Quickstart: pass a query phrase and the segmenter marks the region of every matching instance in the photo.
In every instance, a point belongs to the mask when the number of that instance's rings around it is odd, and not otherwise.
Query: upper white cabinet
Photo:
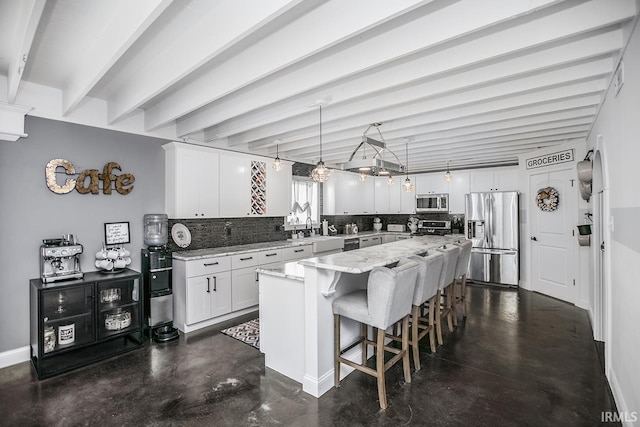
[[[518,188],[518,167],[508,167],[506,168],[471,170],[470,181],[470,192],[476,192],[505,191],[516,191]]]
[[[170,218],[182,218],[215,217],[219,216],[219,157],[218,153],[204,147],[175,143],[171,143],[163,146],[165,150],[165,210]]]
[[[370,176],[364,181],[360,181],[359,175],[354,173],[337,170],[332,170],[328,181],[323,186],[323,214],[329,215],[373,214],[375,211],[375,203],[374,198],[375,190],[374,179]]]
[[[267,163],[267,190],[266,194],[267,208],[267,216],[281,216],[285,217],[289,215],[292,207],[292,165],[289,163],[282,162],[284,168],[280,171],[276,171]]]
[[[391,190],[392,184],[390,185],[386,177],[374,177],[374,190],[375,188],[374,201],[375,208],[374,210],[375,214],[384,214],[397,213],[391,211]]]
[[[445,180],[444,173],[438,173],[434,173],[422,174],[417,175],[415,185],[417,194],[434,194],[449,193],[449,182]]]
[[[220,186],[220,217],[242,217],[250,215],[250,182],[251,162],[249,158],[241,157],[234,155],[220,154],[220,175],[223,185]]]
[[[449,183],[449,212],[453,214],[465,214],[465,195],[470,192],[470,173],[465,171],[453,171],[451,174],[451,180]]]
[[[165,186],[165,209],[170,218],[200,218],[263,216],[287,216],[291,207],[291,162],[283,162],[284,170],[276,171],[271,168],[271,159],[234,153],[205,147],[174,142],[163,146],[165,153],[166,179]]]

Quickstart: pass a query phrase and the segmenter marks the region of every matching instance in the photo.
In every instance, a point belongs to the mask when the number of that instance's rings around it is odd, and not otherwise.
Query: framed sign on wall
[[[113,223],[104,223],[105,239],[105,245],[118,245],[130,243],[129,222],[117,222]]]

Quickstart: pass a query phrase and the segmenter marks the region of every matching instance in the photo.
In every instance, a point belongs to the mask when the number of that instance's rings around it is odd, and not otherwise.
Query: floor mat
[[[224,334],[243,342],[256,348],[260,350],[259,335],[259,319],[255,319],[220,331]]]

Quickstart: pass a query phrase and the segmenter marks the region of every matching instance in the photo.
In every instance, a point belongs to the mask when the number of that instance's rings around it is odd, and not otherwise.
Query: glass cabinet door
[[[101,339],[125,333],[129,333],[135,329],[140,328],[139,297],[139,281],[136,279],[128,280],[103,282],[98,284],[98,293],[97,298],[99,310],[98,321],[98,329],[99,339]]]
[[[42,326],[43,330],[42,339],[43,354],[53,354],[63,350],[76,347],[93,342],[95,338],[94,333],[94,298],[92,285],[71,286],[48,290],[42,292]]]

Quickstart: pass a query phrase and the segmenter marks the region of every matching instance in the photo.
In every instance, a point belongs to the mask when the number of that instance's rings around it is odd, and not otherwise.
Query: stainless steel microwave
[[[416,194],[416,213],[433,212],[449,212],[449,194]]]

